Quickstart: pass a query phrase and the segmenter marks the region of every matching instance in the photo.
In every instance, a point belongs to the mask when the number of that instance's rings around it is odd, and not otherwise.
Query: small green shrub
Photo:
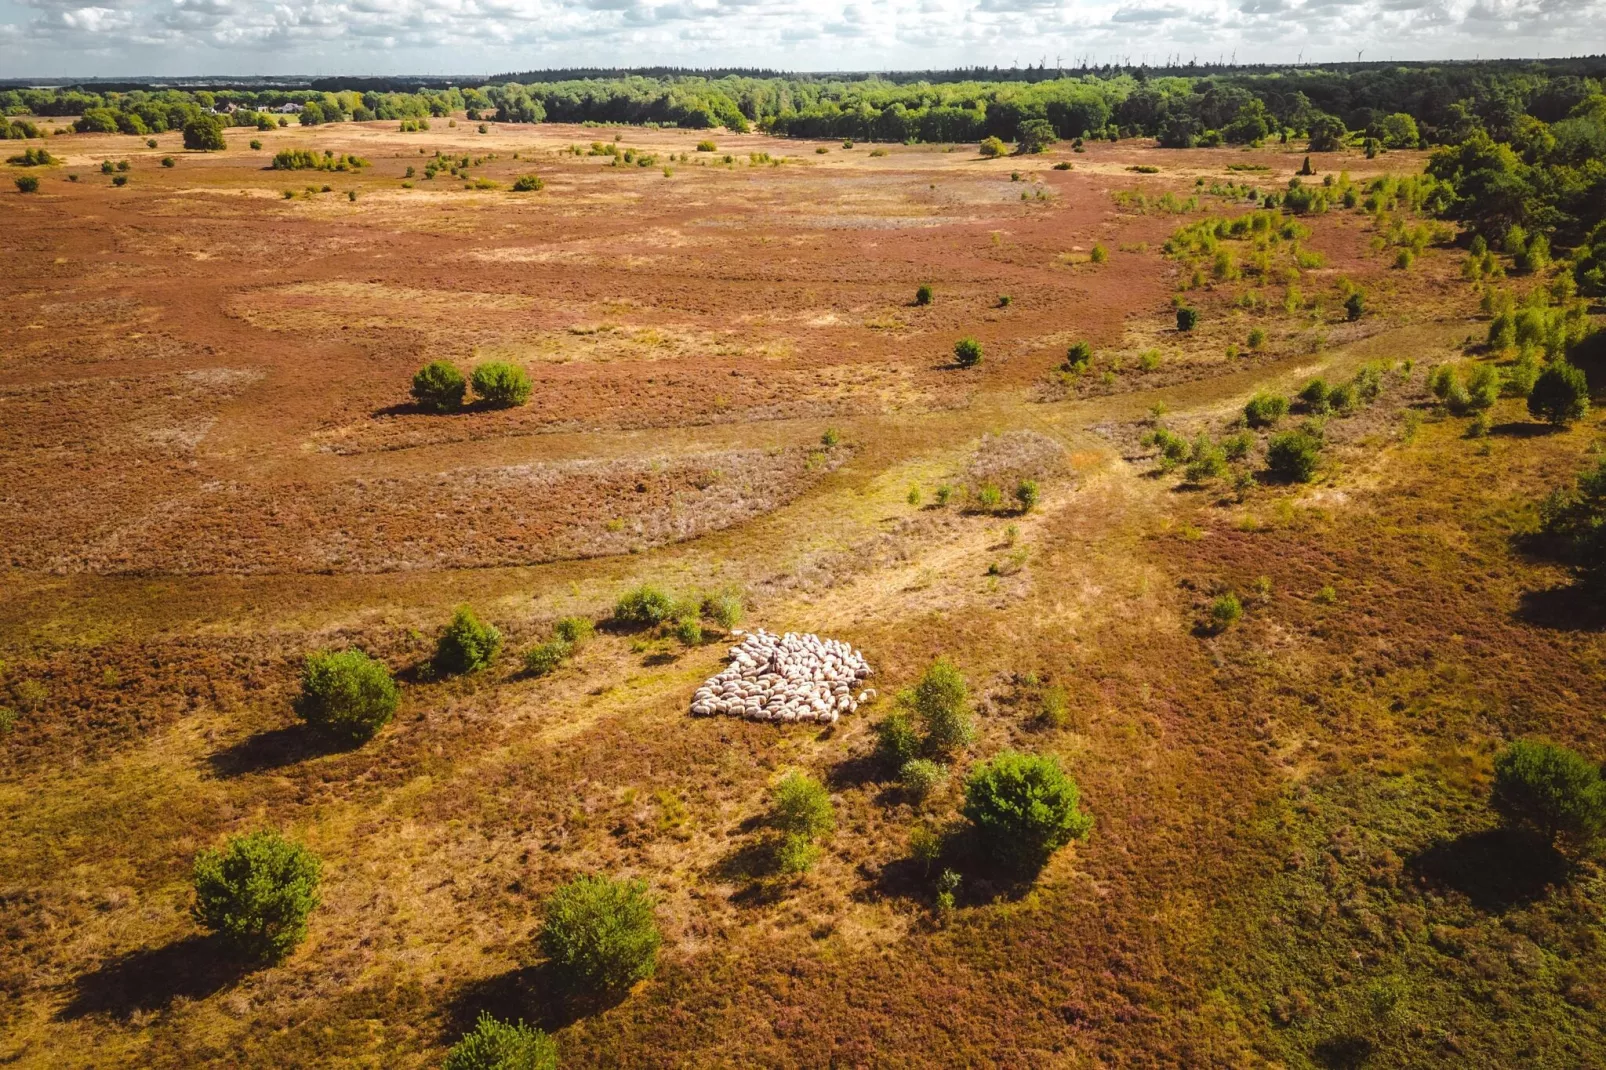
[[[696,151],[700,153],[713,153],[718,151],[716,143],[712,140],[705,139],[698,142],[696,146]]]
[[[472,372],[472,387],[476,396],[491,406],[500,408],[515,407],[527,403],[532,391],[532,381],[524,368],[509,363],[492,361],[477,366]]]
[[[1518,740],[1496,757],[1491,805],[1511,825],[1535,831],[1553,845],[1558,843],[1579,851],[1591,851],[1606,833],[1606,786],[1598,764],[1569,749],[1554,744]]]
[[[784,874],[798,874],[808,871],[817,860],[820,854],[820,848],[805,836],[794,834],[783,834],[777,838],[771,846],[771,855],[777,871]]]
[[[1176,309],[1176,327],[1178,331],[1185,332],[1191,331],[1196,327],[1198,320],[1198,313],[1193,307],[1183,306]]]
[[[1289,400],[1283,395],[1262,391],[1254,395],[1246,404],[1244,410],[1245,419],[1249,426],[1255,428],[1264,428],[1274,426],[1286,415],[1289,409]]]
[[[1271,438],[1267,452],[1267,468],[1275,477],[1293,482],[1308,482],[1314,475],[1319,463],[1322,444],[1320,439],[1302,429],[1279,433]]]
[[[1070,723],[1070,715],[1068,697],[1063,687],[1052,686],[1044,689],[1042,693],[1038,718],[1039,723],[1045,727],[1055,729],[1062,729]]]
[[[1563,426],[1587,416],[1590,406],[1587,380],[1582,370],[1566,362],[1553,362],[1539,374],[1528,397],[1527,407],[1531,416],[1558,426]]]
[[[1239,432],[1222,440],[1223,452],[1228,461],[1237,461],[1246,458],[1254,445],[1254,437],[1247,432]]]
[[[1257,327],[1250,330],[1247,340],[1247,345],[1252,350],[1258,350],[1262,348],[1266,341],[1266,332],[1261,328]]]
[[[963,368],[975,367],[983,360],[983,349],[981,343],[973,337],[965,337],[956,342],[953,349],[956,364]]]
[[[571,616],[559,619],[554,625],[553,632],[555,637],[577,650],[593,637],[596,625],[587,617]]]
[[[1211,625],[1215,631],[1223,631],[1240,621],[1244,611],[1241,602],[1234,593],[1228,592],[1215,599],[1210,606],[1209,613]]]
[[[835,428],[828,428],[821,434],[821,445],[828,449],[833,448],[839,444],[841,440],[840,434]]]
[[[1014,491],[1014,497],[1021,513],[1030,513],[1040,501],[1040,488],[1035,480],[1026,479],[1020,481]]]
[[[428,363],[413,376],[411,394],[419,406],[425,410],[440,413],[452,412],[460,408],[467,390],[467,383],[460,371],[449,361],[438,360]]]
[[[479,671],[489,666],[500,650],[503,639],[502,633],[493,626],[482,622],[467,605],[458,608],[438,641],[433,661],[436,670],[444,674],[467,674]]]
[[[112,186],[120,188],[125,186],[128,182],[128,175],[118,174],[112,178]]]
[[[533,192],[542,190],[545,182],[538,175],[528,174],[516,178],[512,186],[512,192]]]
[[[957,667],[947,657],[939,657],[928,669],[912,691],[911,702],[923,732],[922,749],[929,756],[947,756],[969,745],[974,736],[969,707],[967,684]]]
[[[573,645],[564,639],[556,637],[526,651],[523,658],[524,670],[531,676],[538,677],[546,675],[557,669],[573,652]]]
[[[1001,508],[1003,500],[1002,491],[996,485],[989,483],[981,486],[976,493],[977,508],[985,512],[996,512]]]
[[[1085,341],[1079,341],[1068,347],[1065,369],[1069,371],[1083,371],[1090,365],[1092,354],[1091,345]]]
[[[301,693],[295,705],[296,712],[310,726],[320,733],[344,742],[359,743],[373,737],[394,715],[398,702],[398,689],[390,672],[384,665],[360,650],[351,649],[342,651],[323,651],[308,655],[301,678]]]
[[[795,770],[782,779],[772,791],[767,819],[769,825],[782,833],[800,835],[813,840],[833,830],[835,821],[834,810],[825,787],[816,779]]]
[[[1014,751],[1005,751],[974,768],[966,780],[963,813],[976,829],[981,844],[996,861],[1012,869],[1029,870],[1040,868],[1056,850],[1075,839],[1086,838],[1093,820],[1080,809],[1079,788],[1053,757],[1030,755]]]
[[[704,616],[724,630],[728,631],[738,626],[743,618],[744,608],[742,597],[729,592],[705,597],[702,603],[701,611]]]
[[[1227,459],[1224,450],[1212,442],[1207,434],[1201,432],[1192,445],[1185,473],[1187,480],[1192,483],[1204,483],[1214,479],[1219,479],[1227,474]]]
[[[1347,320],[1355,321],[1361,318],[1364,313],[1364,298],[1361,291],[1357,290],[1350,293],[1344,304]]]
[[[614,606],[613,619],[620,624],[636,628],[653,627],[671,618],[675,608],[674,602],[667,593],[651,585],[644,584],[622,596]]]
[[[176,165],[176,161],[174,157],[168,156],[164,156],[160,162],[162,167],[167,168],[174,168]]]
[[[183,127],[182,137],[184,148],[192,150],[216,151],[226,149],[222,121],[215,116],[202,114],[190,119]]]
[[[234,953],[252,962],[275,962],[286,956],[306,935],[307,918],[320,901],[321,861],[304,847],[266,829],[230,839],[221,851],[203,851],[194,861],[193,880],[196,898],[191,914],[200,925],[216,933]]]
[[[987,137],[980,142],[978,147],[980,155],[987,158],[996,158],[1004,155],[1007,150],[1003,141],[996,137]]]
[[[932,303],[934,295],[932,287],[928,284],[923,284],[917,288],[915,299],[916,306],[928,306]]]
[[[948,774],[947,768],[938,762],[922,758],[913,758],[903,764],[899,773],[899,779],[906,792],[915,800],[924,800],[945,780]]]
[[[29,194],[37,192],[40,183],[38,177],[33,175],[19,175],[14,177],[14,182],[17,189],[20,193]]]
[[[1108,260],[1108,252],[1105,246],[1101,244],[1095,244],[1090,253],[1090,261],[1094,263],[1102,263]]]
[[[572,991],[594,993],[620,992],[654,973],[661,937],[645,882],[590,876],[579,878],[555,890],[545,901],[545,920],[539,936],[539,945],[558,981]]]
[[[558,1051],[555,1041],[540,1029],[525,1025],[522,1020],[514,1024],[501,1021],[482,1011],[473,1030],[461,1038],[447,1053],[441,1070],[558,1070]]]
[[[675,620],[673,631],[675,638],[688,647],[701,645],[704,640],[704,635],[701,623],[695,615],[684,615]]]
[[[249,143],[249,147],[254,151],[259,151],[262,149],[263,145],[261,141],[253,138]]]
[[[921,746],[920,735],[908,715],[901,711],[893,711],[875,725],[876,741],[876,758],[884,765],[893,770],[901,770],[904,765],[919,754]]]

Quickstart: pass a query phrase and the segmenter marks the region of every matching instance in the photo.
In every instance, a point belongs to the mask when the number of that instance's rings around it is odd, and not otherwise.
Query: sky
[[[1565,56],[1601,50],[1606,39],[1606,0],[873,0],[191,0],[0,0],[0,78],[312,74],[488,74],[548,67],[673,65],[766,67],[799,71],[923,69],[1099,62],[1160,63],[1171,57],[1262,62]]]

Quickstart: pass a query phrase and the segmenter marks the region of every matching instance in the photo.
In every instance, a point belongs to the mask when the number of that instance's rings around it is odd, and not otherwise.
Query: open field
[[[37,194],[0,193],[10,269],[0,281],[0,704],[17,710],[0,753],[0,1062],[16,1066],[433,1066],[483,1008],[553,1030],[566,1066],[1589,1066],[1606,1064],[1606,882],[1587,861],[1566,879],[1509,849],[1486,805],[1492,755],[1521,735],[1606,754],[1606,641],[1562,569],[1521,553],[1540,501],[1597,451],[1599,416],[1550,432],[1505,397],[1478,438],[1428,392],[1431,366],[1480,363],[1488,323],[1447,228],[1404,270],[1380,222],[1359,207],[1306,216],[1266,273],[1193,270],[1163,249],[1181,224],[1250,211],[1242,186],[1283,190],[1305,156],[1283,148],[1160,150],[1135,139],[984,161],[972,145],[858,146],[778,138],[659,129],[473,123],[400,134],[393,121],[229,133],[227,152],[181,152],[177,136],[59,135]],[[911,830],[957,820],[962,775],[917,804],[872,760],[872,725],[939,654],[959,663],[977,704],[971,761],[1010,747],[1058,756],[1077,780],[1095,828],[1026,886],[970,869],[950,914],[909,852]],[[723,636],[700,646],[609,628],[552,675],[527,677],[516,657],[569,613],[604,619],[621,592],[648,581],[682,595],[742,591],[747,625],[847,639],[877,668],[878,702],[828,728],[688,717],[691,692],[722,665]],[[324,859],[323,899],[306,940],[283,964],[247,973],[226,963],[188,915],[194,853],[261,826],[289,832]],[[658,973],[615,1003],[578,1010],[551,997],[531,941],[548,891],[587,872],[646,879],[666,937]],[[1345,380],[1377,366],[1377,399],[1327,421],[1322,470],[1309,485],[1264,479],[1265,431],[1228,476],[1195,483],[1157,463],[1153,429],[1225,437],[1255,391]],[[304,655],[329,645],[361,645],[405,681],[397,719],[359,750],[315,747],[290,709]],[[767,791],[790,768],[825,780],[838,818],[814,869],[787,881],[748,870]],[[409,403],[411,374],[429,359],[520,364],[535,383],[528,405],[430,415]],[[454,607],[466,602],[507,634],[507,651],[487,672],[440,681],[421,671]],[[1421,172],[1423,152],[1316,154],[1317,170],[1356,181]],[[358,172],[269,171],[273,153],[294,146],[367,158]],[[979,508],[974,489],[1038,479],[1042,502],[1023,515]],[[1246,611],[1230,629],[1204,627],[1212,600],[1233,591]],[[585,148],[616,137],[655,162],[619,166]],[[471,158],[469,180],[421,172],[436,152]],[[953,344],[970,335],[985,348],[979,367],[956,367]],[[1069,345],[1088,341],[1087,370],[1063,371]],[[1199,310],[1197,329],[1178,330],[1173,298]],[[128,185],[113,187],[100,162],[129,160]],[[1054,688],[1066,699],[1060,725],[1040,714]]]

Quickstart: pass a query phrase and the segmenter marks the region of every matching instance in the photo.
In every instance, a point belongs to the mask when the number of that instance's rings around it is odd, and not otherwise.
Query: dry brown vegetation
[[[0,1059],[16,1066],[431,1066],[483,1008],[555,1030],[566,1066],[740,1066],[1583,1066],[1606,1060],[1602,877],[1588,862],[1566,877],[1508,849],[1483,805],[1492,754],[1505,739],[1538,734],[1605,756],[1606,654],[1593,610],[1512,541],[1597,442],[1598,420],[1539,434],[1517,399],[1499,401],[1487,439],[1432,406],[1425,375],[1486,330],[1453,250],[1437,246],[1400,272],[1360,211],[1307,219],[1325,266],[1302,273],[1291,312],[1281,283],[1229,282],[1190,291],[1200,328],[1178,333],[1170,303],[1182,278],[1158,248],[1183,217],[1120,210],[1116,190],[1190,193],[1247,160],[1266,189],[1287,182],[1304,154],[1089,143],[1086,153],[991,161],[933,146],[815,155],[812,144],[722,134],[739,164],[617,169],[559,151],[593,131],[438,123],[425,135],[377,123],[230,134],[230,150],[160,167],[141,139],[81,134],[51,140],[68,173],[7,202],[6,321],[0,325],[0,705],[16,711],[0,749]],[[956,659],[978,700],[974,760],[1009,746],[1057,755],[1077,778],[1095,830],[1026,886],[968,864],[953,916],[941,915],[909,835],[956,819],[960,776],[916,804],[870,758],[875,717],[940,653]],[[647,580],[681,595],[740,588],[752,623],[849,639],[877,666],[882,703],[827,729],[688,717],[686,701],[724,649],[606,630],[548,676],[524,676],[515,656],[572,612],[601,618],[621,591]],[[307,941],[281,966],[242,972],[188,918],[191,858],[233,833],[267,826],[301,839],[325,860],[325,890]],[[660,972],[613,1005],[578,1007],[555,1000],[532,945],[545,892],[585,872],[647,879],[666,935]],[[1222,436],[1254,390],[1344,380],[1371,361],[1388,368],[1378,401],[1328,423],[1324,469],[1308,487],[1255,478],[1264,433],[1235,478],[1188,485],[1140,443],[1154,427]],[[305,735],[289,705],[307,651],[355,643],[384,660],[405,682],[397,718],[361,749],[329,750]],[[832,791],[837,826],[809,874],[779,880],[753,864],[767,789],[791,768],[818,775]],[[412,371],[430,359],[521,363],[536,384],[528,406],[434,416],[407,404]],[[508,633],[503,657],[488,673],[440,682],[424,670],[437,632],[464,601]],[[361,154],[374,165],[316,195],[264,166],[291,145]],[[498,156],[474,171],[505,190],[402,179],[420,147]],[[1038,478],[1039,507],[1008,519],[969,507],[981,483]],[[1420,168],[1418,153],[1318,158],[1356,177]],[[693,150],[696,132],[624,130],[625,142],[660,154]],[[1233,628],[1206,634],[1197,622],[1229,590],[1247,610]],[[979,368],[951,368],[952,343],[970,334],[986,346]],[[1366,289],[1368,316],[1345,324],[1340,279]],[[93,177],[106,154],[134,161],[124,189]],[[1061,377],[1067,344],[1093,343],[1092,371]],[[546,187],[514,198],[504,187],[534,170]],[[1052,689],[1065,697],[1060,727],[1042,716]]]

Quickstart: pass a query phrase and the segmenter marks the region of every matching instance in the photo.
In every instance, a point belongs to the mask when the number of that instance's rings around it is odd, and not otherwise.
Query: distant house
[[[292,114],[299,113],[302,109],[302,105],[294,103],[286,103],[272,110],[276,112],[284,114]]]

